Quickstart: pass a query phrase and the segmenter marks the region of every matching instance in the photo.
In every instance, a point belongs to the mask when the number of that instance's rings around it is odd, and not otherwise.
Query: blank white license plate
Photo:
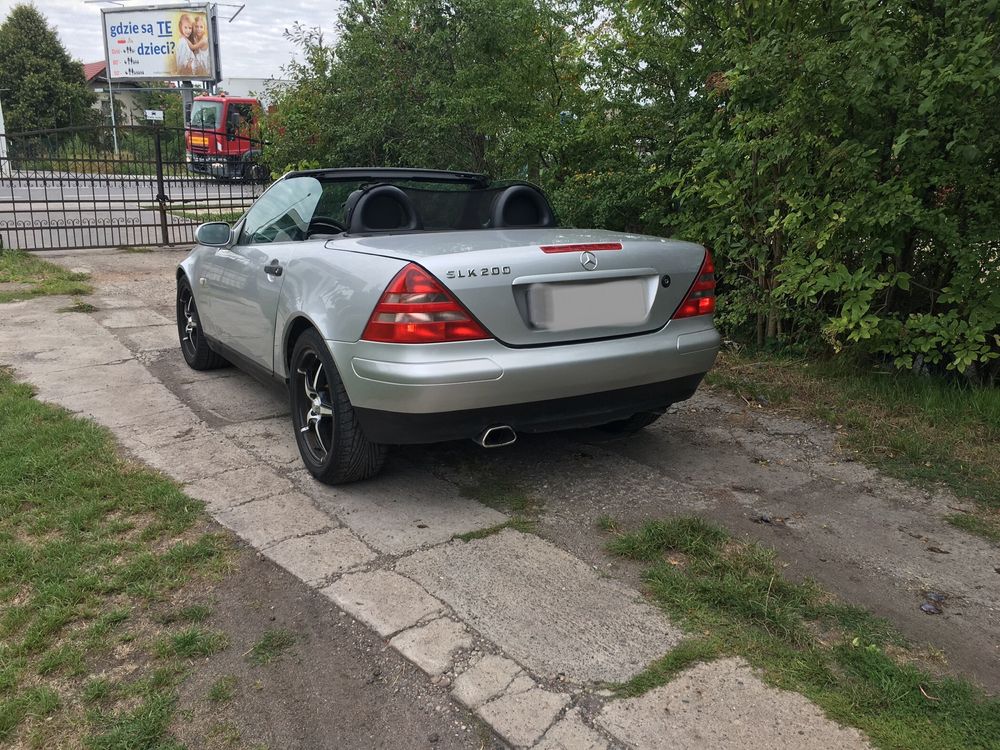
[[[645,321],[648,313],[647,285],[644,279],[636,278],[601,282],[534,284],[528,288],[528,307],[530,322],[537,328],[557,331],[596,327],[621,327],[637,325]]]

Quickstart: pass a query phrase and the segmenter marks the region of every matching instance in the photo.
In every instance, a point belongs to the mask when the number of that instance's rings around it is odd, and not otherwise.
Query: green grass
[[[70,305],[57,309],[57,312],[62,313],[91,313],[97,311],[97,307],[76,297]]]
[[[508,528],[513,529],[522,533],[534,533],[536,529],[536,521],[532,519],[519,516],[515,516],[505,522],[469,532],[454,535],[453,539],[461,540],[467,542],[488,537],[496,534]]]
[[[171,748],[167,731],[188,659],[214,652],[224,644],[223,637],[188,624],[202,620],[207,609],[191,602],[191,589],[228,570],[228,549],[222,537],[196,531],[201,507],[162,477],[121,459],[109,434],[93,424],[36,401],[27,387],[15,383],[0,369],[0,446],[17,446],[16,450],[0,450],[0,745],[61,746],[96,748]],[[105,669],[120,663],[126,676],[87,678],[96,668]],[[182,615],[166,624],[157,612],[178,610]],[[170,603],[175,599],[187,601],[181,608]]]
[[[0,303],[22,300],[45,295],[88,295],[94,290],[87,282],[88,274],[75,273],[33,255],[17,250],[0,250],[0,283],[29,284],[29,289],[0,291]]]
[[[904,640],[886,623],[863,610],[840,603],[809,581],[794,584],[783,577],[774,552],[752,542],[733,540],[725,531],[694,517],[648,523],[636,532],[617,535],[608,546],[614,554],[650,564],[643,578],[653,599],[695,636],[628,682],[614,686],[618,695],[634,696],[669,681],[678,671],[694,663],[726,655],[739,655],[758,667],[771,684],[802,693],[822,707],[831,718],[862,729],[881,749],[931,747],[940,750],[995,747],[1000,734],[1000,700],[989,698],[964,680],[937,677],[921,666],[921,655],[910,652]]]
[[[291,632],[279,629],[266,631],[259,641],[254,645],[246,655],[249,661],[259,666],[268,664],[278,659],[295,644],[295,636]]]
[[[746,402],[821,419],[839,428],[841,442],[856,458],[892,476],[922,486],[941,484],[951,489],[960,498],[975,503],[975,511],[949,516],[948,522],[991,539],[1000,541],[1000,389],[974,389],[932,378],[859,369],[825,362],[814,363],[763,356],[755,358],[727,355],[720,358],[708,381],[739,394]]]
[[[210,701],[214,703],[224,703],[229,701],[233,698],[237,681],[236,677],[231,675],[226,675],[215,681],[209,689],[207,696]]]
[[[190,210],[170,209],[169,214],[182,218],[189,219],[198,223],[219,222],[233,223],[239,220],[243,216],[244,210],[240,209],[232,210],[228,211],[220,209],[198,209]]]

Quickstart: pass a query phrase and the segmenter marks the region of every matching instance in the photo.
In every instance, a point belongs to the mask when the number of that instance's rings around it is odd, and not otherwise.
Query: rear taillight
[[[393,343],[432,343],[484,339],[490,338],[489,334],[447,290],[429,272],[411,262],[393,278],[377,304],[362,335],[362,340]]]
[[[674,314],[672,319],[677,319],[704,315],[713,313],[715,309],[715,285],[714,266],[710,252],[706,250],[705,257],[698,275],[683,302]]]

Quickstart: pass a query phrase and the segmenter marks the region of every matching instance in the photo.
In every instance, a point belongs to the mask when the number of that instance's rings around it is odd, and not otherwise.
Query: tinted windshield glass
[[[198,127],[212,129],[216,129],[221,120],[222,104],[217,102],[195,102],[192,108],[190,124],[194,127]]]

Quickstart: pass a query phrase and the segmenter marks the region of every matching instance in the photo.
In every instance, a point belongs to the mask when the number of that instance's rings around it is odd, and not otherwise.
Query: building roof
[[[92,82],[96,78],[105,73],[106,65],[105,61],[97,61],[99,62],[85,63],[83,66],[85,78],[88,82]]]

